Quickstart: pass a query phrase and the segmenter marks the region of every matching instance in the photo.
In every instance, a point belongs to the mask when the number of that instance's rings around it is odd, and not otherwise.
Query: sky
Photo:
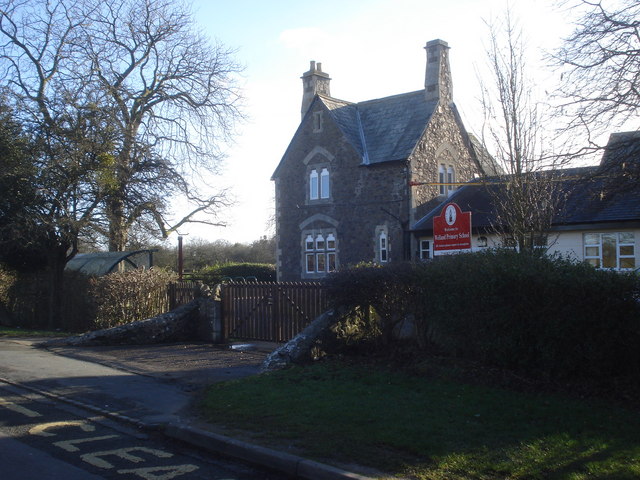
[[[284,0],[193,0],[197,22],[212,39],[236,50],[234,59],[245,67],[239,82],[242,88],[246,121],[236,127],[235,141],[225,147],[226,158],[221,175],[211,181],[219,188],[229,188],[235,200],[234,207],[220,211],[219,220],[228,223],[226,227],[194,225],[181,228],[179,232],[188,241],[198,238],[206,241],[223,240],[248,243],[273,234],[274,188],[271,176],[282,157],[299,124],[302,93],[301,75],[308,70],[311,60],[322,63],[322,70],[331,76],[331,95],[339,99],[357,102],[423,89],[426,63],[425,45],[428,41],[439,38],[449,43],[454,99],[468,131],[479,132],[481,113],[477,72],[485,65],[488,30],[485,22],[500,16],[506,8],[506,0],[326,0],[311,2]],[[552,0],[512,0],[511,8],[520,20],[531,50],[530,63],[540,61],[539,73],[544,71],[541,52],[556,47],[571,29],[566,12],[559,11]],[[540,81],[554,81],[552,73]]]

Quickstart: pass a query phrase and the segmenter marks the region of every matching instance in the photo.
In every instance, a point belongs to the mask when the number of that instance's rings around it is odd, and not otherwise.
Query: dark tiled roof
[[[631,189],[618,190],[611,187],[612,179],[610,175],[602,171],[601,167],[583,167],[562,170],[558,185],[566,197],[553,221],[552,228],[569,228],[580,225],[616,223],[627,222],[640,222],[640,184]],[[488,180],[483,184],[472,184],[463,186],[450,197],[435,207],[414,225],[412,231],[431,232],[433,227],[433,217],[439,215],[444,205],[450,202],[457,203],[462,211],[472,211],[472,228],[489,229],[496,224],[496,214],[492,199],[504,188],[504,184],[497,177]],[[634,161],[640,161],[639,157]]]
[[[319,96],[331,113],[336,123],[349,141],[363,158],[363,163],[374,164],[388,161],[403,160],[409,157],[425,129],[429,120],[435,109],[437,102],[426,102],[424,90],[419,91],[357,103],[351,103],[324,96]]]

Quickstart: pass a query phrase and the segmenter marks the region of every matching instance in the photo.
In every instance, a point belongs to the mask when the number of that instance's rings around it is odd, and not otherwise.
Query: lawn
[[[602,401],[598,402],[547,394],[525,393],[433,376],[420,376],[383,367],[331,360],[211,386],[202,404],[202,411],[210,422],[223,426],[233,433],[244,432],[252,441],[277,448],[286,448],[299,454],[335,465],[356,464],[374,468],[389,474],[418,479],[632,479],[640,478],[640,411],[628,410]]]

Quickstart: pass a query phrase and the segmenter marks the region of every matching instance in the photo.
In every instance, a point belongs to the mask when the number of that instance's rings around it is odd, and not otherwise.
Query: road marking
[[[181,475],[187,474],[200,468],[195,465],[189,464],[182,465],[161,467],[156,467],[132,469],[118,470],[117,473],[122,474],[134,474],[146,480],[169,480]],[[159,474],[159,472],[167,472],[163,474]]]
[[[131,447],[127,448],[119,449],[92,453],[81,455],[82,460],[96,467],[106,469],[115,468],[114,465],[98,457],[114,455],[126,460],[136,463],[146,461],[142,458],[131,454],[129,452],[139,451],[149,453],[161,458],[169,458],[173,456],[173,454],[160,450],[152,449],[145,447]]]
[[[68,452],[75,452],[80,450],[74,445],[95,441],[105,440],[107,439],[118,438],[118,435],[107,435],[103,436],[87,438],[63,441],[52,443],[54,445],[67,451]]]
[[[29,409],[21,405],[11,402],[5,400],[0,398],[0,405],[8,409],[31,418],[35,418],[43,416],[41,414],[35,411]]]
[[[56,434],[45,431],[51,428],[62,428],[71,426],[78,427],[86,432],[90,432],[95,430],[95,426],[92,425],[83,420],[76,420],[72,421],[66,421],[52,422],[40,424],[33,427],[29,430],[30,434],[46,437],[56,436]]]

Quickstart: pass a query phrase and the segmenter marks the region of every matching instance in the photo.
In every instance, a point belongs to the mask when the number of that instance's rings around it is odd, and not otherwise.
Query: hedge
[[[492,250],[479,253],[446,256],[424,264],[393,264],[386,267],[363,265],[336,273],[326,280],[334,306],[371,305],[379,315],[382,345],[394,342],[393,330],[401,320],[411,319],[415,327],[414,339],[419,348],[468,359],[546,379],[582,379],[606,381],[614,377],[634,375],[640,377],[640,283],[636,274],[593,269],[590,265],[558,257],[542,257],[501,250]]]

